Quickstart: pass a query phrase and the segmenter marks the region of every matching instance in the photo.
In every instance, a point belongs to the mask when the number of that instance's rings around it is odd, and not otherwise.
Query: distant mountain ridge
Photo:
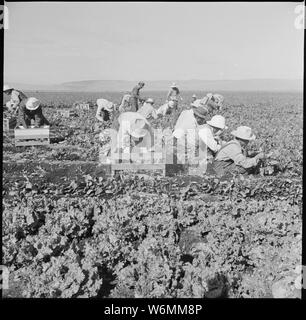
[[[303,79],[257,79],[235,80],[176,80],[170,81],[164,80],[158,81],[142,80],[146,83],[145,87],[145,91],[166,91],[174,81],[182,91],[219,91],[217,90],[224,91],[303,91]],[[52,85],[38,85],[18,83],[8,83],[11,85],[22,90],[31,91],[80,91],[84,92],[129,91],[137,84],[137,81],[113,80],[87,80],[85,81],[75,81]]]

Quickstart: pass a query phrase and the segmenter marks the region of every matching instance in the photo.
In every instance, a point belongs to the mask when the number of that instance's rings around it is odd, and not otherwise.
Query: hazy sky
[[[303,78],[303,30],[297,30],[293,24],[297,16],[293,9],[300,3],[224,3],[179,3],[135,3],[106,2],[68,3],[35,2],[23,3],[6,3],[9,10],[9,29],[5,30],[4,45],[4,78],[6,82],[20,82],[32,84],[48,84],[82,80],[174,80],[201,79],[205,80],[224,79],[265,78]]]

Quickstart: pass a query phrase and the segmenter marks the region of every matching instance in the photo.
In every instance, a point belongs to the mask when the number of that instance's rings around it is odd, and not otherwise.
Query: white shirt
[[[209,149],[215,153],[220,150],[221,146],[221,145],[217,143],[217,142],[214,138],[213,134],[213,130],[209,125],[205,124],[206,125],[201,126],[199,130],[199,136],[200,138],[205,144]]]
[[[133,123],[138,119],[142,119],[146,122],[146,126],[143,128],[149,131],[148,132],[150,131],[150,127],[149,123],[145,118],[144,116],[137,112],[123,112],[118,118],[119,125],[120,125],[117,138],[118,138],[117,143],[118,148],[123,148],[124,152],[128,150],[130,146],[130,128]],[[148,136],[148,133],[143,139],[145,140],[146,136]]]
[[[165,116],[167,112],[170,107],[169,107],[168,103],[166,103],[164,104],[158,108],[157,113],[156,111],[157,115],[159,114],[163,114],[161,115]]]

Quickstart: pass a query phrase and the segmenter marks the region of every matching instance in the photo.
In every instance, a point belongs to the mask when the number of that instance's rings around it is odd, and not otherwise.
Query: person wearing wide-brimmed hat
[[[223,107],[224,97],[220,94],[215,94],[209,93],[203,98],[203,102],[205,99],[205,103],[206,107],[210,108],[212,112],[217,111],[221,111],[222,107]]]
[[[171,100],[171,101],[166,102],[166,103],[159,107],[157,111],[157,115],[161,115],[163,116],[171,114],[173,110],[175,107],[175,102]]]
[[[187,110],[183,110],[178,118],[174,128],[173,135],[176,138],[178,147],[177,150],[181,150],[178,155],[178,161],[181,157],[185,157],[184,151],[184,147],[186,143],[187,150],[186,154],[194,160],[195,156],[195,151],[199,143],[199,131],[202,126],[206,123],[208,113],[206,108],[202,106],[198,107],[192,107],[192,109]]]
[[[49,126],[49,122],[48,121],[44,116],[42,112],[42,108],[40,104],[40,101],[34,97],[29,97],[31,98],[28,98],[25,105],[21,105],[19,108],[17,127],[24,128],[28,128],[28,126],[31,126],[31,120],[35,120],[35,127],[39,127],[43,126],[47,127]]]
[[[145,102],[146,99],[141,97],[140,96],[140,90],[144,87],[145,83],[142,81],[140,81],[132,90],[130,99],[131,111],[134,112],[138,111],[139,107],[139,102]]]
[[[197,99],[197,97],[194,93],[192,96],[192,99],[191,103],[195,102]]]
[[[139,113],[144,116],[144,118],[148,119],[153,118],[153,119],[157,119],[158,116],[157,113],[156,109],[153,107],[154,103],[154,101],[152,98],[148,98],[143,105],[142,105],[138,111],[138,113]]]
[[[215,172],[219,175],[225,174],[229,172],[236,173],[234,172],[243,173],[252,173],[252,169],[256,168],[259,163],[259,161],[263,158],[264,154],[262,153],[257,154],[256,156],[251,158],[244,155],[244,151],[249,142],[255,140],[255,136],[253,133],[251,128],[246,126],[240,126],[235,130],[230,133],[234,136],[234,139],[228,142],[220,148],[215,158],[214,164],[214,168]]]
[[[140,113],[136,112],[125,112],[120,114],[118,118],[113,122],[108,134],[109,134],[110,141],[106,144],[105,143],[103,147],[100,151],[100,161],[107,163],[115,161],[119,155],[131,155],[131,153],[137,153],[140,149],[148,151],[153,147],[153,143],[154,139],[153,131],[149,123]]]
[[[168,91],[166,102],[173,101],[175,102],[175,108],[177,107],[178,103],[179,100],[183,100],[181,96],[180,95],[180,91],[175,83],[173,83],[170,88],[169,93]]]
[[[100,98],[101,99],[97,99],[96,103],[98,107],[97,108],[96,115],[96,119],[102,122],[111,120],[111,117],[115,109],[115,107],[114,103],[111,102],[106,99]]]
[[[4,85],[3,88],[3,92],[8,95],[10,95],[10,101],[5,105],[8,107],[9,111],[14,113],[15,114],[16,114],[21,103],[27,99],[27,97],[24,93],[19,90],[14,89],[13,87],[8,85]]]
[[[220,115],[216,115],[212,117],[210,121],[207,121],[204,125],[200,127],[199,132],[200,141],[204,143],[206,147],[207,148],[201,148],[205,150],[205,157],[207,161],[209,159],[207,158],[212,158],[221,148],[224,143],[226,143],[221,140],[220,135],[221,135],[223,131],[227,129],[227,127],[225,124],[225,118]]]
[[[118,109],[120,113],[131,111],[131,106],[130,102],[131,98],[131,93],[128,91],[126,91],[123,96],[121,100],[121,102]]]

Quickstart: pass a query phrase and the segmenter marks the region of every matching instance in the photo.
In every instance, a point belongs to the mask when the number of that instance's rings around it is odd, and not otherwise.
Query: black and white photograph
[[[75,298],[98,299],[115,298],[110,308],[101,309],[101,314],[112,315],[140,316],[144,309],[117,305],[115,301],[153,299],[156,303],[148,306],[146,314],[196,314],[205,308],[205,301],[213,299],[302,299],[303,277],[302,248],[303,162],[303,99],[305,7],[303,2],[51,2],[8,2],[1,5],[1,31],[3,38],[3,78],[2,205],[2,247],[1,278],[2,300],[41,298],[71,299]],[[197,300],[195,304],[158,305],[162,298]]]

